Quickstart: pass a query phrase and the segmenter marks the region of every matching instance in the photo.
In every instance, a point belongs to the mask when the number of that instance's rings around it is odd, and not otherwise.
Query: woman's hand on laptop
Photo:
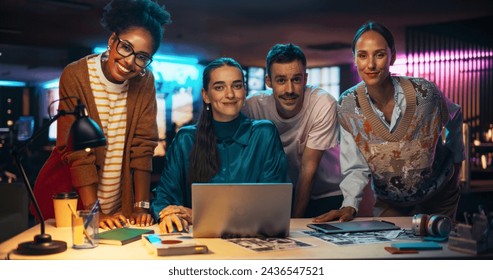
[[[162,233],[163,233],[184,232],[182,231],[188,232],[189,225],[187,221],[181,218],[176,214],[170,214],[161,219],[161,221],[159,225],[159,227]]]
[[[159,224],[160,229],[162,233],[171,233],[176,231],[180,232],[184,231],[188,232],[189,224],[191,224],[191,209],[186,207],[174,205],[170,205],[165,208],[159,213],[160,219],[161,220]]]

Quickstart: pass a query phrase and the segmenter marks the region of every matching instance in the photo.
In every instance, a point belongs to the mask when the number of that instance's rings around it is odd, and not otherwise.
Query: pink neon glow
[[[471,49],[463,51],[464,50],[456,51],[439,51],[428,53],[429,52],[421,53],[414,53],[408,56],[401,58],[407,63],[430,63],[442,61],[464,60],[471,59],[485,58],[493,56],[493,50],[483,51],[477,51]]]

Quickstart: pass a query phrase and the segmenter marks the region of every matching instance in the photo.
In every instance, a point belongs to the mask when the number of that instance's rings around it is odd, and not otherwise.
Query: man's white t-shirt
[[[312,200],[341,194],[339,186],[341,179],[339,159],[338,131],[337,114],[337,102],[334,97],[324,90],[320,88],[307,85],[305,90],[303,104],[301,111],[294,117],[287,119],[280,117],[276,109],[275,100],[271,90],[256,93],[248,97],[243,112],[252,119],[267,119],[273,121],[279,132],[284,149],[288,160],[289,174],[294,186],[298,183],[299,171],[302,157],[305,147],[317,150],[325,150],[313,181],[311,196]]]

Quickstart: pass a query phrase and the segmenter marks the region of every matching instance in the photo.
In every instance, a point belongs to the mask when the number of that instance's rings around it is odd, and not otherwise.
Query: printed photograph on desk
[[[323,240],[340,246],[345,245],[353,245],[364,244],[381,243],[390,242],[394,240],[420,240],[421,238],[416,236],[407,230],[376,231],[370,232],[345,233],[339,234],[327,234],[322,232],[316,231],[308,231],[302,231],[303,233]]]
[[[257,252],[275,251],[282,250],[301,248],[305,248],[312,247],[313,245],[289,238],[232,238],[230,239],[226,239],[230,242],[240,246],[247,249]]]

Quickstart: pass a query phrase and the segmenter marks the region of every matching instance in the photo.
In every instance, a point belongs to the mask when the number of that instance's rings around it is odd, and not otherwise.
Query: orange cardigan
[[[127,98],[127,123],[122,172],[122,212],[126,217],[133,211],[133,181],[131,169],[152,172],[152,159],[155,146],[157,146],[158,134],[156,118],[157,109],[154,78],[151,72],[147,71],[144,77],[138,76],[130,80]],[[70,167],[73,186],[76,188],[98,183],[101,175],[100,168],[104,163],[104,155],[105,147],[98,147],[88,153],[84,151],[67,152],[65,148],[67,141],[67,134],[74,120],[74,116],[64,116],[58,119],[57,138],[57,148],[63,151],[62,158]],[[65,67],[60,78],[59,92],[60,98],[71,96],[79,98],[86,107],[89,116],[101,127],[101,123],[90,85],[88,73],[87,60],[91,55],[74,62]],[[59,109],[72,111],[77,101],[74,97],[60,102]]]

